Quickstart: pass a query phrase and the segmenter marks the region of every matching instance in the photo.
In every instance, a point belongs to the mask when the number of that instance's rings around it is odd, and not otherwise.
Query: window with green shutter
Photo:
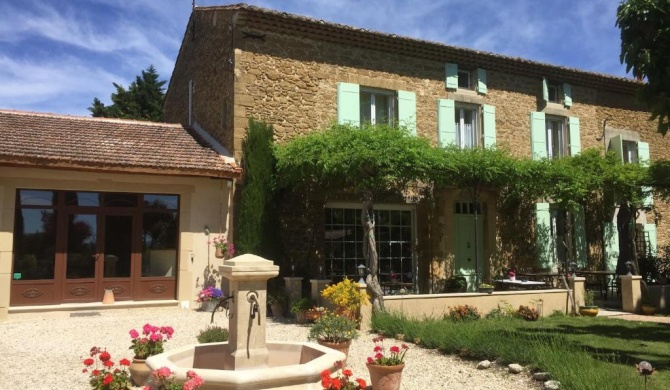
[[[487,74],[485,69],[479,68],[471,70],[460,68],[456,63],[447,63],[445,66],[445,88],[454,90],[458,89],[469,90],[473,90],[481,94],[487,94]]]
[[[393,91],[363,87],[352,83],[338,83],[337,88],[338,95],[337,100],[338,123],[359,126],[363,123],[376,124],[398,125],[405,126],[411,134],[416,134],[417,119],[416,114],[416,94],[408,91]]]
[[[451,99],[438,99],[438,143],[439,147],[445,147],[451,144],[456,144],[456,131],[454,119],[455,115],[455,102]]]

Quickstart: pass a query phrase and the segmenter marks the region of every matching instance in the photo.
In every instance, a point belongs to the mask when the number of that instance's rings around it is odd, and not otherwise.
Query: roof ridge
[[[178,123],[156,122],[146,120],[142,120],[122,118],[93,117],[78,115],[61,114],[41,112],[6,109],[0,109],[0,114],[22,115],[27,116],[41,117],[59,119],[88,121],[99,122],[124,123],[147,126],[178,127],[185,127]]]

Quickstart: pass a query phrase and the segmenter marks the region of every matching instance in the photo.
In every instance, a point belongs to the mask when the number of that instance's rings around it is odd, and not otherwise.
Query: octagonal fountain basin
[[[179,348],[147,358],[146,364],[153,370],[164,366],[175,372],[178,381],[183,383],[186,379],[186,371],[193,370],[205,381],[200,390],[221,389],[258,390],[269,389],[295,390],[300,389],[321,389],[320,383],[321,379],[320,374],[323,370],[334,370],[334,364],[339,360],[345,360],[345,354],[315,343],[291,342],[267,342],[268,358],[267,366],[234,370],[226,361],[228,342],[193,345]]]

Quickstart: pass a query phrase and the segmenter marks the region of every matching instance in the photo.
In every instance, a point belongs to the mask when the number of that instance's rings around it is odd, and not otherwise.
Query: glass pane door
[[[131,271],[132,237],[133,217],[126,215],[106,215],[105,219],[104,258],[104,278],[125,277],[130,277]]]
[[[68,216],[68,224],[67,233],[68,235],[66,277],[69,279],[76,279],[91,278],[95,277],[95,270],[97,255],[97,216],[93,214],[73,214]]]

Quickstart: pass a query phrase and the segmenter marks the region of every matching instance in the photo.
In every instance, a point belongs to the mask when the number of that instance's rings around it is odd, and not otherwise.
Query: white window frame
[[[397,93],[394,91],[361,87],[360,90],[361,100],[364,94],[370,94],[370,125],[377,125],[376,110],[376,104],[377,96],[387,96],[389,100],[388,116],[391,122],[387,123],[390,126],[394,126],[397,120],[397,111],[396,107],[397,103]],[[365,123],[363,109],[361,105],[361,101],[359,101],[359,106],[361,106],[360,121],[361,125]]]
[[[550,159],[554,159],[571,155],[569,154],[569,138],[566,118],[553,116],[545,116],[545,131],[547,150],[547,157]],[[553,135],[556,130],[552,127],[548,126],[551,124],[560,124],[559,135],[559,142],[562,137],[562,144],[556,157],[554,152],[554,139]]]
[[[638,146],[638,141],[622,140],[622,148],[624,163],[639,163]]]
[[[455,105],[455,114],[459,117],[459,121],[455,122],[456,138],[456,142],[460,149],[473,148],[477,148],[482,144],[481,139],[482,134],[481,129],[481,106],[458,104]],[[472,111],[473,124],[470,124],[472,128],[472,145],[466,145],[465,116],[465,111]],[[455,116],[453,120],[457,120]]]

